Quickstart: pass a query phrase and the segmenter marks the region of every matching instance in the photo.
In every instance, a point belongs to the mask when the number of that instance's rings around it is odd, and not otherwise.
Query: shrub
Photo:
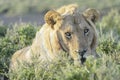
[[[99,40],[98,42],[99,42],[97,50],[98,50],[98,53],[100,51],[102,53],[115,56],[119,56],[119,54],[118,54],[120,51],[120,35],[119,37],[120,33],[120,16],[119,12],[115,9],[113,10],[112,10],[107,14],[109,15],[104,16],[101,21],[101,22],[97,24],[97,26],[99,34],[98,33],[99,37],[98,36]]]
[[[104,17],[103,17],[102,21],[97,24],[98,31],[99,35],[98,39],[99,45],[98,43],[97,51],[100,55],[100,58],[95,59],[91,56],[88,57],[87,60],[84,65],[76,66],[74,66],[72,62],[68,57],[63,55],[60,60],[57,60],[53,62],[49,63],[42,63],[35,58],[31,61],[34,61],[30,64],[26,63],[22,64],[21,63],[17,71],[8,73],[7,76],[12,80],[119,80],[120,78],[120,53],[120,36],[119,38],[120,32],[119,28],[120,22],[119,15],[117,11],[112,10],[109,14]],[[0,74],[5,74],[6,68],[8,68],[8,67],[9,61],[10,56],[17,50],[31,44],[33,37],[34,37],[37,30],[37,28],[32,26],[32,25],[27,24],[24,24],[20,25],[15,25],[10,29],[7,30],[7,35],[6,33],[5,37],[0,38]]]
[[[99,37],[100,39],[99,38],[99,43],[97,49],[99,51],[103,52],[104,54],[113,55],[115,55],[113,53],[119,52],[120,48],[120,47],[119,43],[120,45],[118,38],[117,39],[114,35],[114,38],[111,34],[110,36],[110,32],[108,32],[109,34],[104,35],[106,36]]]
[[[112,11],[108,12],[108,15],[103,17],[100,23],[99,24],[100,29],[101,28],[103,32],[113,31],[119,34],[120,34],[120,15],[118,11],[119,10],[113,9],[115,10],[110,10]]]
[[[0,37],[4,37],[7,31],[7,27],[5,26],[0,26]]]
[[[0,39],[0,66],[1,64],[0,69],[0,73],[5,73],[6,71],[7,70],[8,70],[10,60],[9,60],[11,56],[15,51],[31,44],[33,39],[35,36],[35,35],[37,28],[32,26],[33,25],[26,24],[28,25],[24,24],[22,25],[14,25],[13,28],[9,29],[8,30],[6,36]]]
[[[17,69],[17,71],[9,73],[9,76],[11,80],[28,80],[26,79],[33,80],[119,80],[120,76],[119,77],[120,71],[120,65],[117,65],[115,61],[109,56],[105,56],[104,54],[104,57],[94,60],[92,56],[88,57],[88,58],[85,64],[80,66],[75,66],[69,62],[68,58],[64,57],[62,57],[61,61],[58,61],[58,60],[49,64],[42,64],[42,63],[38,61],[38,63],[36,63],[37,61],[35,60],[35,63],[33,59],[33,64],[22,64],[22,66]]]

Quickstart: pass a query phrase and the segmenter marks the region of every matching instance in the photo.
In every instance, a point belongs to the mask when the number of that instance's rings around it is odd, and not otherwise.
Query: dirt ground
[[[4,24],[5,25],[9,25],[14,24],[18,23],[16,24],[23,23],[28,23],[38,25],[43,25],[44,23],[44,14],[42,13],[38,14],[38,13],[34,14],[28,14],[16,16],[11,16],[3,14],[0,14],[0,23]]]

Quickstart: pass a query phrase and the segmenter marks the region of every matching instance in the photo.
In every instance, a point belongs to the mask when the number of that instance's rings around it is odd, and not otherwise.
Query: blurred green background
[[[40,12],[45,10],[57,8],[64,5],[73,3],[77,3],[80,7],[81,8],[93,7],[99,9],[106,9],[115,8],[120,9],[120,0],[0,0],[0,13],[4,13],[16,15],[14,14],[20,14],[31,13],[29,12],[33,13]]]
[[[120,0],[0,0],[0,23],[2,24],[9,25],[17,23],[21,23],[22,22],[34,24],[41,25],[44,23],[44,17],[43,17],[46,12],[51,9],[56,9],[64,5],[73,4],[73,3],[77,3],[79,6],[80,11],[85,10],[87,8],[95,8],[99,10],[101,15],[101,17],[105,15],[109,12],[112,10],[110,9],[116,9],[119,13],[120,11],[120,4],[119,6]]]
[[[59,7],[67,4],[76,3],[80,6],[81,9],[84,8],[92,7],[95,8],[102,10],[104,10],[105,8],[105,10],[113,8],[118,8],[116,9],[120,10],[120,0],[0,0],[0,13],[5,13],[13,15],[18,14],[23,14],[33,12],[33,13],[38,12],[44,11],[50,9],[55,9]]]

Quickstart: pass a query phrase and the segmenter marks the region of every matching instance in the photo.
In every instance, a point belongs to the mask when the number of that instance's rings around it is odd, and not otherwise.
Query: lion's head
[[[84,62],[86,58],[85,59],[86,55],[90,55],[91,54],[95,55],[95,51],[97,43],[97,37],[96,33],[95,24],[94,24],[95,22],[98,18],[98,11],[97,11],[94,9],[87,9],[86,11],[81,14],[77,12],[76,12],[72,14],[70,14],[62,15],[55,11],[49,11],[45,16],[45,20],[48,27],[49,25],[48,29],[49,27],[51,31],[50,33],[50,37],[53,53],[55,48],[56,51],[58,49],[59,51],[59,49],[69,53],[70,55],[73,59],[75,64],[77,64],[81,62],[81,61]],[[52,42],[53,40],[53,44]]]

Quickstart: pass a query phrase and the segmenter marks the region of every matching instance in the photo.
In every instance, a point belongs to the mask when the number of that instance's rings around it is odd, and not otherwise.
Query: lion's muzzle
[[[82,64],[86,61],[86,57],[85,59],[84,55],[87,51],[87,49],[82,49],[84,50],[76,50],[76,52],[80,55],[81,59],[80,59]]]

